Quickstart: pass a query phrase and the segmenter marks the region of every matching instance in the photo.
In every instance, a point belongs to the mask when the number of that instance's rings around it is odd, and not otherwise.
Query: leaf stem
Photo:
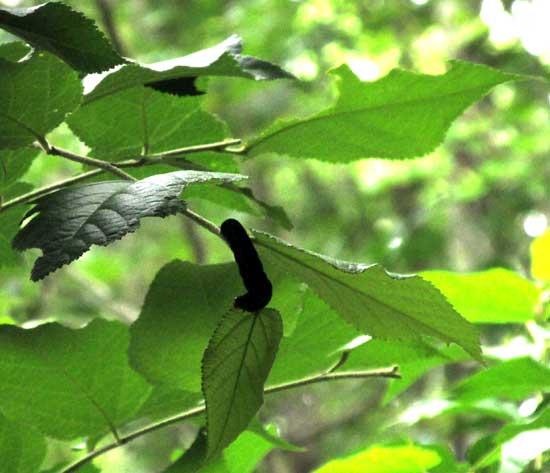
[[[210,232],[219,237],[221,237],[221,232],[219,227],[212,222],[191,210],[187,208],[184,209],[179,212],[186,216]]]
[[[137,181],[137,179],[120,169],[116,166],[106,161],[76,154],[54,146],[49,146],[47,153],[51,155],[59,156],[70,160],[95,167],[122,178],[126,180]]]
[[[163,159],[172,157],[176,157],[182,155],[195,153],[204,151],[215,150],[223,150],[227,151],[232,152],[231,150],[226,150],[227,147],[235,145],[239,145],[242,143],[241,139],[229,139],[223,141],[211,143],[197,145],[185,147],[168,151],[168,152],[153,154],[146,156],[146,158],[152,158]]]
[[[111,443],[91,452],[64,469],[60,473],[73,473],[83,466],[91,461],[95,458],[109,451],[124,445],[137,438],[160,429],[202,414],[205,410],[205,406],[200,406],[159,422],[150,425],[144,428],[124,436],[121,436],[118,442]],[[283,384],[266,388],[263,394],[270,394],[321,382],[334,381],[346,379],[385,378],[389,378],[400,379],[399,366],[392,366],[394,367],[374,370],[336,373],[328,373],[317,376]]]

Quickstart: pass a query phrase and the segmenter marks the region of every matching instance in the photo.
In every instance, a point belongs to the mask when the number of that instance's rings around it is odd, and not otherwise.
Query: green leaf
[[[202,368],[203,390],[206,406],[207,432],[208,439],[207,460],[215,457],[244,431],[262,404],[264,384],[273,363],[282,334],[282,321],[277,311],[268,308],[254,314],[233,309],[226,314],[217,327],[204,354]]]
[[[198,407],[202,398],[202,393],[186,391],[170,387],[170,386],[157,385],[153,387],[152,391],[135,416],[136,419],[146,419],[150,422],[155,422],[169,418],[194,408]]]
[[[550,281],[550,230],[548,230],[533,240],[530,246],[531,262],[531,273],[534,278],[539,281],[548,282]]]
[[[260,421],[255,417],[251,422],[248,427],[247,431],[251,432],[262,438],[270,443],[274,447],[288,451],[295,452],[302,452],[307,450],[305,448],[294,445],[279,437],[274,426],[270,426],[264,427]]]
[[[129,353],[131,365],[152,383],[169,385],[175,388],[196,392],[201,391],[201,360],[210,338],[223,315],[232,305],[234,298],[244,291],[235,263],[215,265],[197,265],[176,260],[166,265],[159,271],[150,287],[139,317],[130,329],[131,339]]]
[[[39,153],[39,149],[19,149],[15,150],[0,150],[0,195],[5,194],[8,188],[18,181],[27,171],[35,158]]]
[[[13,241],[13,247],[20,251],[32,248],[42,248],[43,255],[36,260],[30,277],[35,281],[43,278],[53,271],[77,259],[90,248],[92,244],[105,246],[131,232],[137,231],[142,217],[163,217],[174,214],[183,209],[185,205],[179,198],[182,189],[190,184],[211,181],[224,181],[231,182],[245,178],[242,175],[191,171],[180,171],[152,176],[136,182],[122,181],[107,181],[63,189],[36,200],[34,207],[27,216],[34,216],[20,231]]]
[[[545,429],[550,429],[550,408],[545,408],[538,416],[527,419],[521,423],[509,424],[504,426],[495,436],[495,442],[500,445],[501,445],[515,437],[521,433],[534,430]]]
[[[5,416],[36,427],[45,434],[56,438],[70,440],[80,436],[98,436],[106,433],[130,419],[139,408],[150,392],[150,387],[143,379],[129,368],[126,355],[129,337],[127,328],[119,323],[97,319],[83,329],[73,330],[54,324],[43,325],[31,330],[26,330],[12,326],[0,326],[0,378],[2,382],[0,393],[0,410]]]
[[[36,52],[27,60],[15,63],[0,59],[0,102],[3,106],[0,110],[0,148],[13,148],[22,147],[42,138],[65,119],[66,114],[73,111],[79,105],[82,94],[82,87],[76,72],[71,69],[54,56],[44,52]]]
[[[536,392],[550,389],[550,369],[527,357],[508,360],[476,373],[458,384],[452,391],[455,397],[463,401],[470,401],[495,397],[514,400],[521,400]]]
[[[520,77],[476,64],[454,61],[445,74],[435,76],[415,73],[396,68],[386,76],[374,82],[361,82],[344,64],[331,72],[339,79],[339,98],[333,107],[307,118],[277,123],[248,145],[248,154],[254,156],[264,153],[277,153],[300,158],[313,158],[333,162],[349,162],[357,159],[373,157],[396,159],[417,157],[429,153],[441,144],[450,125],[468,107],[483,97],[494,86]]]
[[[280,345],[277,357],[268,379],[268,385],[276,385],[309,377],[325,372],[337,362],[341,356],[340,348],[360,334],[344,321],[310,290],[304,295],[303,308],[294,330],[290,336],[285,336]]]
[[[144,153],[157,153],[189,146],[221,141],[226,137],[226,130],[223,123],[211,115],[201,110],[199,97],[176,97],[143,87],[134,87],[83,107],[70,116],[67,121],[73,132],[89,147],[93,149],[93,154],[109,160],[119,160],[125,157],[137,157]]]
[[[35,473],[38,471],[46,452],[46,442],[44,437],[34,429],[28,426],[24,426],[8,419],[0,413],[0,471],[8,473]]]
[[[441,462],[441,458],[434,450],[413,445],[405,446],[375,446],[356,454],[343,459],[332,460],[313,473],[363,473],[367,471],[370,473],[424,473],[429,469],[437,465]]]
[[[4,59],[8,61],[16,62],[18,61],[28,54],[32,50],[29,46],[22,42],[13,41],[15,42],[11,42],[0,44],[0,58]]]
[[[478,360],[481,356],[478,330],[459,315],[436,288],[418,276],[402,276],[386,272],[380,265],[366,265],[339,261],[294,247],[270,235],[254,231],[254,235],[262,257],[268,261],[307,283],[315,292],[347,321],[357,329],[374,337],[386,339],[416,339],[423,335],[434,336],[448,343],[453,341]]]
[[[20,37],[36,48],[46,50],[61,58],[74,69],[87,73],[104,71],[118,64],[126,62],[114,50],[112,46],[92,21],[79,12],[72,10],[68,5],[58,2],[48,2],[36,7],[12,9],[0,9],[0,27]]]
[[[217,45],[182,57],[147,65],[131,64],[123,66],[118,70],[87,79],[87,88],[93,88],[85,97],[84,103],[87,104],[132,87],[147,85],[161,86],[169,81],[175,81],[189,78],[191,83],[183,81],[186,86],[191,89],[190,93],[197,93],[193,83],[196,77],[205,76],[227,76],[240,77],[258,80],[270,80],[284,78],[293,78],[293,76],[279,67],[268,62],[255,58],[241,55],[242,41],[238,36],[233,35]]]
[[[27,206],[16,206],[0,212],[0,268],[5,267],[12,267],[21,263],[21,256],[12,249],[11,241],[19,230],[19,224],[27,209]]]
[[[469,321],[475,323],[522,323],[534,318],[534,309],[539,299],[540,289],[532,282],[511,271],[499,268],[476,273],[463,274],[441,271],[429,271],[421,273],[422,277],[432,282],[447,298],[452,305]]]

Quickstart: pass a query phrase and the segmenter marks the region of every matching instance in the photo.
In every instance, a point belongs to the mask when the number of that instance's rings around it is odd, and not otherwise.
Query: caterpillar
[[[235,260],[245,287],[248,292],[235,298],[234,305],[236,307],[249,312],[256,312],[262,309],[270,302],[272,295],[272,285],[264,271],[262,263],[256,250],[251,240],[243,226],[236,219],[227,219],[222,224],[220,228],[222,236],[228,244],[234,255]]]

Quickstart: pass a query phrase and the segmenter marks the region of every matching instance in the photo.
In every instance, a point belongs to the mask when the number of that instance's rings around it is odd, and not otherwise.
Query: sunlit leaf
[[[334,106],[308,118],[278,122],[249,144],[248,154],[254,156],[264,153],[276,153],[301,158],[312,158],[334,162],[347,162],[363,158],[375,157],[392,159],[417,157],[429,153],[441,144],[450,125],[468,107],[482,98],[496,85],[521,78],[485,66],[455,61],[445,74],[435,76],[415,73],[400,69],[394,69],[386,76],[374,82],[361,82],[345,64],[331,71],[339,80],[339,98]]]
[[[547,231],[532,241],[530,249],[531,257],[531,273],[534,278],[540,281],[546,282],[550,282],[550,230]]]
[[[477,329],[459,315],[435,287],[418,276],[402,276],[386,272],[381,266],[342,262],[294,247],[272,236],[259,232],[254,232],[255,240],[264,259],[289,272],[295,277],[305,282],[338,313],[358,330],[378,338],[389,339],[414,339],[424,335],[434,336],[446,342],[455,342],[478,360],[481,354]]]

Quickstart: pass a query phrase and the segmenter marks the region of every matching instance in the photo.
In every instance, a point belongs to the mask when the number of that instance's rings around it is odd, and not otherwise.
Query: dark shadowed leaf
[[[28,59],[21,62],[10,62],[0,58],[0,128],[0,148],[12,148],[23,147],[44,136],[63,121],[67,113],[71,112],[79,105],[82,94],[82,87],[76,72],[70,68],[56,57],[45,52],[36,52]]]
[[[292,274],[297,278],[305,282],[338,313],[359,331],[383,339],[414,339],[426,335],[436,337],[448,343],[453,342],[462,347],[475,358],[480,359],[481,353],[478,330],[458,314],[439,291],[430,283],[417,276],[402,276],[386,272],[381,266],[343,262],[297,248],[267,234],[253,231],[262,258]]]
[[[234,298],[244,291],[236,265],[232,263],[216,265],[197,265],[176,260],[164,266],[159,272],[151,285],[138,320],[130,327],[131,339],[129,354],[132,366],[152,383],[168,385],[174,388],[197,392],[201,391],[201,359],[211,336],[223,315],[232,305]]]
[[[104,71],[118,64],[125,62],[114,50],[111,44],[97,28],[93,21],[61,2],[48,2],[36,7],[11,9],[0,9],[0,27],[20,37],[36,48],[46,50],[56,55],[62,59],[74,69],[87,73]]]
[[[38,471],[46,452],[46,442],[43,436],[33,428],[26,425],[20,424],[8,419],[0,413],[0,471],[8,473],[35,473]]]
[[[142,217],[163,217],[176,213],[186,205],[178,198],[183,188],[190,184],[211,181],[233,182],[245,178],[235,174],[211,173],[192,171],[180,171],[152,176],[137,182],[121,181],[108,181],[63,189],[38,199],[28,215],[33,217],[20,231],[13,241],[13,247],[19,251],[34,248],[42,248],[43,255],[36,260],[31,276],[33,280],[39,280],[62,266],[71,262],[78,258],[94,244],[104,246],[138,229]]]
[[[98,436],[106,433],[130,419],[139,408],[150,392],[150,387],[138,374],[132,371],[128,365],[126,352],[129,338],[127,327],[119,323],[97,319],[83,329],[73,330],[54,324],[43,325],[31,330],[26,330],[12,326],[0,326],[0,377],[2,381],[0,392],[0,410],[5,416],[34,426],[49,436],[69,440],[81,436]]]
[[[479,100],[496,85],[521,78],[485,66],[455,61],[445,74],[435,76],[415,73],[396,68],[386,76],[374,82],[361,82],[345,64],[332,71],[339,79],[340,96],[333,107],[307,118],[277,123],[249,144],[249,154],[255,156],[264,153],[275,153],[302,158],[312,158],[334,162],[347,162],[363,158],[375,157],[392,159],[417,157],[433,151],[442,141],[450,125],[468,107]]]
[[[146,85],[166,90],[174,94],[195,95],[197,91],[192,82],[183,78],[195,78],[201,76],[227,76],[240,77],[258,80],[268,80],[284,78],[293,78],[293,76],[279,67],[261,59],[241,55],[242,41],[238,36],[234,35],[216,46],[181,57],[148,65],[128,64],[115,71],[87,78],[87,88],[94,89],[84,97],[86,104],[132,87]]]
[[[254,313],[240,311],[235,309],[228,312],[221,321],[215,331],[204,354],[202,371],[203,389],[206,405],[207,431],[208,440],[207,459],[214,458],[244,431],[262,404],[264,384],[273,363],[282,334],[282,322],[279,313],[271,308]]]

